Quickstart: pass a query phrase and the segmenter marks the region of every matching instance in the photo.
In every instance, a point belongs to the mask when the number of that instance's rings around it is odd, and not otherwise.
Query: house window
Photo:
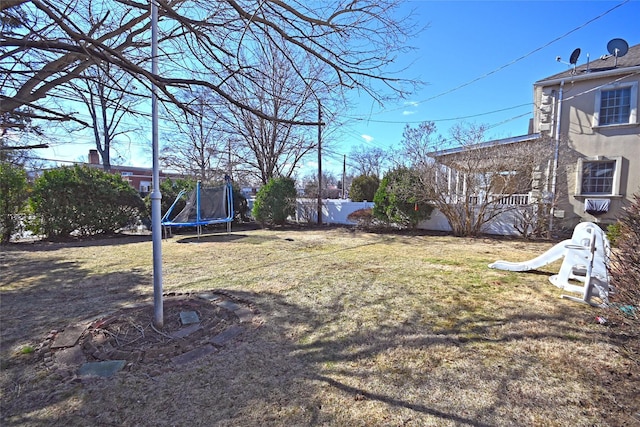
[[[595,194],[611,194],[613,185],[613,178],[615,167],[615,161],[599,161],[595,162],[583,162],[582,183],[582,193]]]
[[[599,125],[607,125],[614,124],[629,123],[630,107],[630,101],[631,87],[604,91],[601,93],[600,114]]]
[[[139,191],[142,193],[147,193],[151,192],[152,182],[150,181],[142,181],[140,182]]]
[[[612,86],[607,86],[603,88],[597,93],[594,117],[594,126],[604,126],[624,124],[636,123],[637,119],[637,102],[638,84],[635,82],[631,84],[620,84]]]
[[[619,195],[621,157],[609,158],[604,158],[600,157],[592,159],[578,159],[578,173],[577,186],[579,195]]]

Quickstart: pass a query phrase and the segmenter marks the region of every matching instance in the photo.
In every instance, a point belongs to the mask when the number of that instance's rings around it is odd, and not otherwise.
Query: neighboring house
[[[587,221],[600,223],[603,227],[616,221],[622,213],[621,209],[631,203],[634,194],[640,194],[640,119],[638,115],[638,106],[640,75],[640,44],[628,48],[623,56],[608,55],[543,79],[534,83],[534,116],[527,135],[487,142],[468,147],[452,149],[434,153],[441,163],[450,162],[468,150],[481,150],[490,158],[491,150],[500,150],[506,156],[528,144],[535,144],[546,153],[549,160],[533,171],[528,192],[521,194],[510,194],[505,200],[522,210],[524,206],[542,202],[547,204],[549,220],[553,229],[572,230],[578,222]],[[496,234],[514,234],[513,220],[502,217],[490,224],[485,231]],[[422,224],[422,228],[448,230],[447,222],[436,212],[433,219]],[[478,197],[482,189],[463,188],[465,197]],[[509,170],[503,167],[493,172],[494,177]],[[459,193],[461,188],[454,188],[453,194]],[[492,197],[503,197],[499,194]]]
[[[143,198],[152,191],[152,184],[153,170],[150,168],[146,168],[127,166],[111,165],[111,173],[120,175],[124,180],[130,183],[130,185],[138,191]],[[97,149],[89,149],[89,161],[88,166],[93,167],[102,167]],[[184,177],[182,175],[169,173],[161,171],[159,173],[161,181],[167,178],[175,179]]]
[[[558,162],[566,168],[558,168],[557,182],[565,184],[566,188],[556,188],[556,194],[565,198],[559,200],[555,217],[570,227],[581,221],[599,222],[605,225],[615,222],[620,216],[622,207],[630,203],[634,193],[640,193],[640,123],[638,115],[638,105],[640,74],[640,44],[628,48],[624,56],[607,55],[569,70],[538,81],[534,83],[534,110],[533,131],[549,136],[558,142]]]

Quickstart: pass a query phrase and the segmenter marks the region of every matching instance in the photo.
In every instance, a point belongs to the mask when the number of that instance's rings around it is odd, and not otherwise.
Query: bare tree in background
[[[444,139],[434,135],[436,127],[430,124],[418,127],[422,131],[406,132],[403,146],[411,149],[406,158],[411,158],[413,165],[420,171],[424,197],[438,209],[447,219],[451,228],[455,235],[473,236],[480,234],[486,225],[505,212],[526,209],[530,204],[529,196],[534,194],[534,190],[545,184],[536,179],[536,172],[547,163],[551,152],[548,148],[549,142],[541,139],[535,139],[499,144],[492,142],[485,143],[486,126],[462,124],[453,127],[448,147],[443,147]],[[408,137],[416,138],[414,145]],[[514,228],[517,224],[508,224]]]
[[[317,93],[326,92],[329,81],[319,84],[322,73],[306,70],[307,75],[314,75],[314,80],[308,83],[297,78],[302,69],[307,67],[303,57],[296,58],[293,54],[283,54],[282,49],[277,47],[270,42],[266,42],[251,52],[260,65],[253,76],[237,88],[236,93],[246,104],[269,115],[271,119],[257,116],[251,111],[232,106],[229,122],[230,130],[238,141],[235,145],[237,155],[241,162],[240,166],[252,173],[265,185],[273,177],[292,177],[303,157],[317,148],[316,127],[296,125],[295,122],[313,121],[321,106]],[[296,65],[297,69],[291,66],[292,59]]]
[[[0,116],[0,161],[23,165],[27,162],[27,147],[32,147],[35,145],[30,142],[29,137],[32,135],[38,136],[42,134],[42,129],[33,126],[33,122],[30,116],[31,112],[28,108],[21,108],[20,114],[5,113]]]
[[[135,132],[140,130],[138,125],[132,123],[140,114],[134,108],[144,100],[137,92],[130,75],[108,63],[102,62],[85,70],[80,78],[68,83],[72,90],[80,99],[88,111],[90,118],[89,124],[92,129],[96,148],[100,156],[104,171],[110,171],[113,146],[118,137]]]
[[[350,163],[356,170],[355,175],[360,176],[358,175],[374,176],[380,178],[384,170],[389,157],[389,153],[381,148],[364,145],[360,145],[353,148],[349,155]]]
[[[442,150],[447,144],[446,139],[437,133],[437,129],[435,123],[430,121],[426,121],[418,124],[415,128],[409,125],[405,125],[401,142],[401,146],[399,151],[395,157],[395,162],[405,166],[411,166],[421,168],[428,166],[432,163],[431,154],[436,150]]]
[[[200,89],[193,93],[187,93],[183,102],[192,110],[194,114],[178,114],[174,116],[171,125],[175,126],[175,130],[165,144],[160,154],[160,159],[164,167],[177,171],[186,175],[193,176],[204,182],[209,182],[223,179],[228,167],[227,163],[229,146],[225,135],[222,129],[222,122],[219,111],[223,109],[211,92],[204,89]],[[187,97],[192,100],[187,101]]]
[[[323,172],[322,179],[322,188],[321,197],[324,198],[334,199],[339,198],[341,192],[339,186],[340,182],[332,172]],[[318,198],[318,177],[317,173],[308,175],[302,178],[302,182],[304,187],[304,194],[306,198]]]
[[[59,96],[60,86],[78,78],[97,62],[109,63],[127,73],[149,90],[152,84],[157,86],[161,102],[173,104],[189,112],[190,108],[179,100],[177,93],[185,88],[206,87],[229,104],[267,120],[284,121],[238,95],[236,89],[249,83],[260,69],[261,63],[241,53],[268,42],[281,49],[283,55],[304,55],[304,59],[329,70],[332,81],[338,81],[342,89],[358,89],[379,101],[386,95],[401,96],[413,89],[412,81],[396,78],[387,68],[406,47],[405,42],[416,28],[395,13],[400,0],[338,0],[319,2],[266,0],[261,2],[238,0],[203,1],[197,0],[159,0],[159,72],[153,75],[149,70],[150,11],[148,3],[129,0],[4,0],[0,5],[3,30],[0,38],[1,74],[0,113],[24,111],[20,107],[30,107],[39,117],[51,120],[79,120],[76,115],[47,108],[47,97]],[[288,62],[298,85],[311,79],[304,69],[296,67],[294,57]],[[318,120],[305,117],[292,121],[296,124],[315,124]],[[376,80],[388,89],[384,94],[373,88]]]

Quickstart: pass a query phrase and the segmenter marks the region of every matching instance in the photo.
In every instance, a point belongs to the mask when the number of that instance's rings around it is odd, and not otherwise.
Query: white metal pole
[[[322,206],[322,158],[321,147],[322,137],[321,133],[322,125],[321,103],[319,99],[318,100],[318,159],[318,182],[317,213],[317,224],[320,225],[323,223],[322,212],[323,211]]]
[[[228,171],[229,183],[232,182],[232,165],[231,142],[231,138],[228,141]],[[234,210],[230,207],[233,206],[233,186],[231,189],[231,194],[227,197],[231,197],[231,201],[227,201],[229,215]],[[229,234],[232,228],[233,214],[231,220],[227,222],[227,233]],[[228,182],[225,178],[225,186]],[[227,193],[225,187],[225,195]]]
[[[152,133],[153,171],[152,181],[153,187],[151,194],[152,216],[153,267],[154,311],[154,324],[159,328],[163,327],[163,306],[162,265],[162,249],[161,245],[162,241],[161,226],[161,200],[159,166],[158,139],[158,110],[157,89],[156,85],[152,82]],[[158,8],[155,0],[151,0],[151,35],[152,75],[157,77],[158,73],[157,43],[158,45]]]

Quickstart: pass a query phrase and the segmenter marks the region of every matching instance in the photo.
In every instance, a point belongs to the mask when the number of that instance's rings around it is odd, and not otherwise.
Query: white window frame
[[[147,193],[151,192],[152,188],[152,181],[141,181],[139,185],[139,192],[143,193]]]
[[[593,128],[602,128],[620,126],[626,126],[636,124],[638,123],[638,116],[637,112],[638,102],[638,81],[633,82],[621,82],[609,85],[603,86],[596,92],[593,119]],[[604,124],[600,124],[601,97],[603,92],[622,89],[626,89],[630,87],[630,104],[629,121],[626,123]]]
[[[578,158],[576,176],[576,195],[581,196],[596,197],[600,196],[604,197],[611,196],[621,196],[620,191],[620,186],[622,162],[622,156],[614,157],[607,157],[600,156],[596,157]],[[614,162],[614,169],[612,185],[612,189],[610,193],[583,193],[582,189],[583,171],[584,163],[591,163],[594,162]]]

